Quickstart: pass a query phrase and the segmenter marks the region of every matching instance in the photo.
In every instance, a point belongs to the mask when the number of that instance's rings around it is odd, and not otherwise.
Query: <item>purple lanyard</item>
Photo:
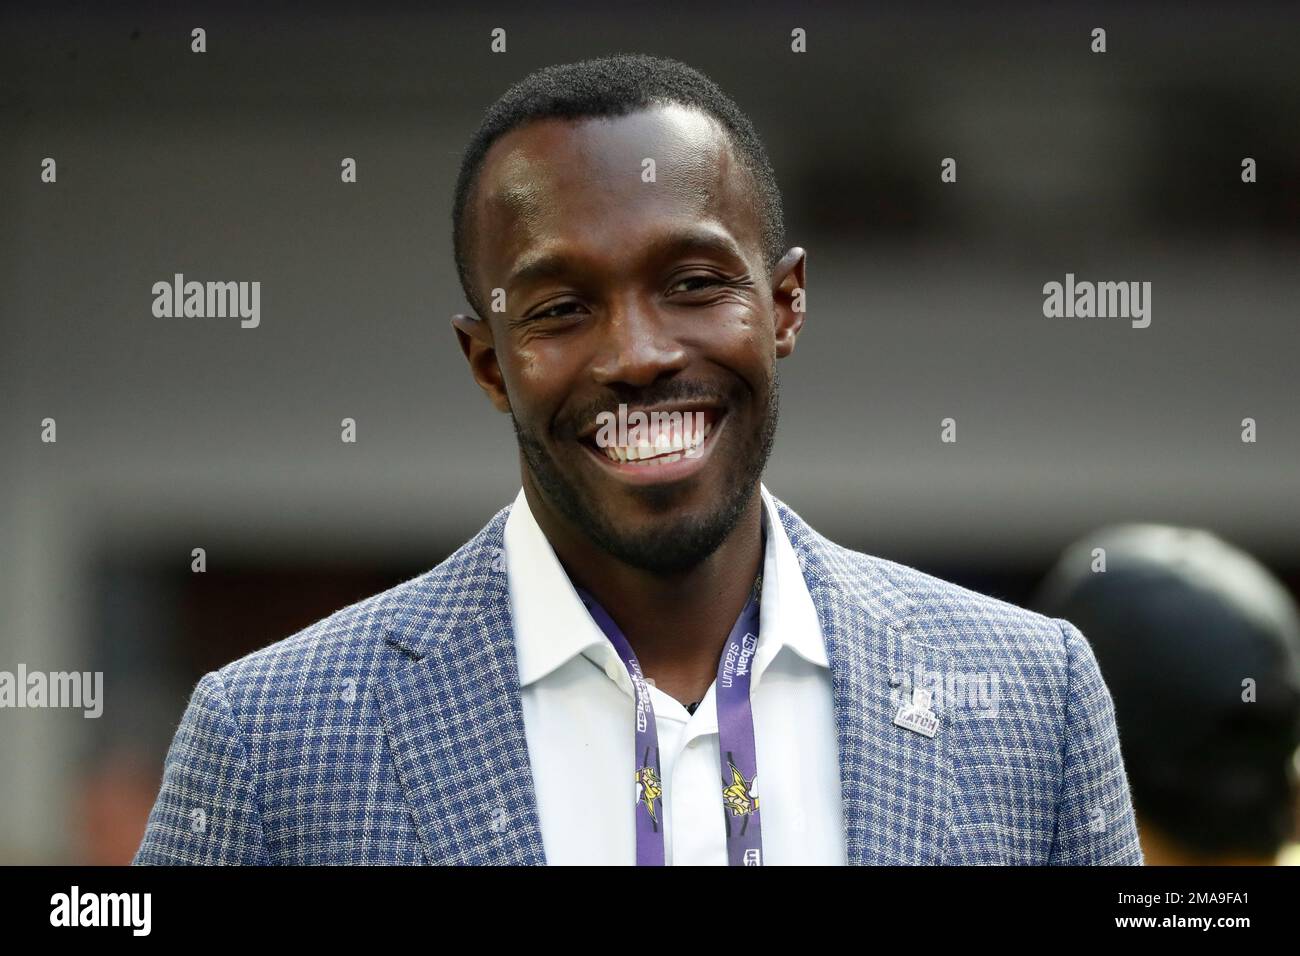
[[[763,861],[755,741],[750,695],[751,670],[759,631],[758,586],[733,627],[721,655],[715,686],[721,762],[721,793],[730,865],[760,865]],[[591,595],[579,588],[577,593],[622,660],[633,683],[636,710],[635,730],[636,832],[637,866],[666,864],[662,823],[662,785],[656,724],[649,689],[636,656],[622,632],[601,605]]]

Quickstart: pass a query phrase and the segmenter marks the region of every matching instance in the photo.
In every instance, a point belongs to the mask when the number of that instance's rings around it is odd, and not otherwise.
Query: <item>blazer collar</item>
[[[506,571],[502,553],[507,507],[443,564],[409,584],[384,620],[385,640],[403,654],[376,691],[383,726],[429,863],[538,864],[545,861],[523,719]],[[832,677],[848,863],[938,863],[951,806],[952,775],[941,711],[939,733],[931,739],[892,723],[916,672],[947,671],[947,653],[918,641],[909,628],[914,602],[893,584],[876,561],[841,549],[813,531],[782,502],[773,500],[802,569],[823,631]]]
[[[376,690],[381,718],[426,856],[431,864],[542,864],[545,859],[525,734],[501,537],[509,509],[502,509],[479,534],[438,567],[408,585],[410,596],[391,611],[385,623],[386,641],[404,654]]]

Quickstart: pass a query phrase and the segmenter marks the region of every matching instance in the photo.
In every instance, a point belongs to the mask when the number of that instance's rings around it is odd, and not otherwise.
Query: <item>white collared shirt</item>
[[[526,731],[546,857],[551,864],[635,864],[634,693],[627,671],[610,642],[585,609],[520,490],[507,520],[504,544]],[[762,488],[766,536],[759,636],[750,683],[762,801],[762,839],[765,864],[845,864],[846,857],[831,676],[820,625],[798,563],[766,487]],[[694,714],[658,688],[650,687],[658,734],[666,863],[673,865],[727,865],[715,691],[712,684]]]

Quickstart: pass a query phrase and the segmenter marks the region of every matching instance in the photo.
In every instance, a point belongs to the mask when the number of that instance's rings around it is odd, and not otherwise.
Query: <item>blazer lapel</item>
[[[934,738],[894,724],[900,705],[910,700],[913,683],[919,679],[928,688],[934,676],[948,672],[948,654],[913,639],[908,630],[912,602],[888,581],[878,568],[861,564],[872,560],[846,552],[815,534],[787,506],[778,506],[795,552],[801,556],[806,580],[823,629],[832,676],[847,854],[849,864],[933,864],[941,861],[950,810],[953,771],[947,754],[944,715],[938,703],[931,706],[940,722]]]
[[[412,809],[419,837],[428,861],[435,864],[544,864],[545,860],[524,726],[506,577],[499,559],[505,511],[454,557],[428,575],[419,600],[395,611],[386,625],[388,642],[405,654],[377,690],[379,708],[400,781]]]

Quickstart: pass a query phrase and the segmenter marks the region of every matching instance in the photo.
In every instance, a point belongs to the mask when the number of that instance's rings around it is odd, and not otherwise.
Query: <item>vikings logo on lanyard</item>
[[[750,597],[731,631],[720,658],[715,688],[721,762],[721,791],[729,864],[759,866],[763,864],[756,754],[750,692],[752,659],[758,642],[761,572]],[[637,865],[665,865],[665,854],[661,815],[663,790],[660,772],[657,733],[649,688],[630,644],[603,607],[586,591],[576,589],[586,608],[610,641],[626,668],[634,688],[636,724],[635,729],[636,835]]]

